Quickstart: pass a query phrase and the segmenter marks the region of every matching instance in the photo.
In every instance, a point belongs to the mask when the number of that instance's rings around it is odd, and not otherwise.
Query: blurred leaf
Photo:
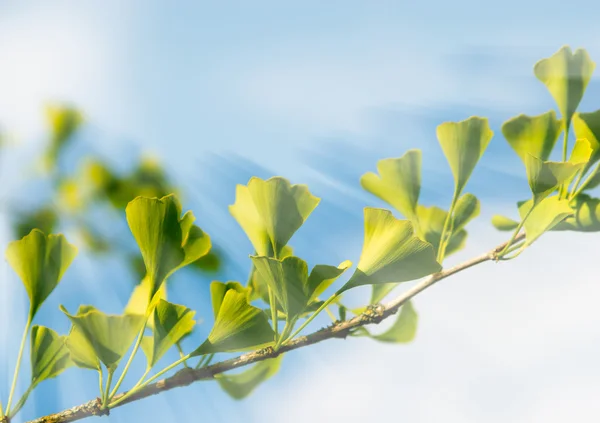
[[[45,206],[32,212],[19,212],[17,215],[17,219],[14,230],[16,238],[21,238],[29,234],[34,229],[38,229],[45,233],[52,233],[58,223],[58,216],[56,212],[53,208]]]
[[[439,142],[451,168],[455,182],[455,194],[460,195],[471,174],[484,152],[493,136],[493,131],[491,130],[487,118],[471,117],[467,119],[459,122],[447,122],[440,124],[437,128],[437,135]]]
[[[214,246],[209,252],[195,261],[191,264],[194,268],[207,273],[215,273],[219,271],[222,267],[222,261],[221,252],[217,252]]]
[[[366,328],[363,336],[367,335],[371,338],[381,342],[390,343],[407,343],[412,341],[416,334],[418,322],[418,315],[413,307],[412,302],[408,300],[401,308],[394,323],[388,330],[381,334],[376,335],[370,334]]]
[[[600,160],[600,110],[589,113],[576,113],[573,117],[573,127],[575,135],[579,139],[587,139],[590,144],[591,149],[593,150],[588,163],[584,169],[584,173],[594,164]]]
[[[151,281],[150,297],[154,295],[166,279],[179,268],[183,267],[204,255],[210,250],[211,244],[210,238],[199,228],[191,224],[195,219],[192,213],[188,211],[181,219],[181,206],[172,194],[161,199],[153,198],[138,197],[129,203],[126,209],[127,221],[140,249],[145,265],[147,275]]]
[[[560,222],[573,213],[568,200],[559,200],[559,196],[545,197],[539,204],[535,205],[528,218],[525,220],[524,227],[526,235],[526,246],[530,245],[545,232],[550,230]],[[523,220],[534,204],[532,199],[519,205],[519,214]]]
[[[80,354],[85,352],[86,356],[82,357],[85,364],[93,363],[96,359],[101,361],[110,371],[114,371],[140,331],[145,321],[145,316],[129,314],[119,315],[108,315],[90,306],[86,307],[83,311],[79,310],[77,315],[71,315],[62,305],[60,308],[67,316],[80,333],[80,337],[72,338],[70,333],[66,344],[71,352],[75,351]],[[78,345],[83,343],[88,345]],[[93,351],[94,356],[90,355]]]
[[[570,204],[574,211],[574,215],[557,224],[552,230],[559,231],[595,232],[600,231],[600,199],[591,197],[585,194],[579,194]]]
[[[32,386],[35,386],[42,381],[56,377],[66,369],[74,365],[70,358],[69,350],[65,347],[65,336],[60,336],[55,332],[47,327],[35,325],[31,330],[31,350]]]
[[[397,220],[390,211],[373,208],[365,208],[365,233],[362,253],[356,270],[351,278],[338,292],[339,293],[360,285],[375,284],[394,282],[403,282],[420,278],[441,270],[441,266],[435,259],[435,253],[431,244],[422,241],[414,235],[412,225],[409,221]]]
[[[556,118],[556,111],[550,111],[533,117],[522,114],[507,121],[502,126],[502,132],[509,144],[525,164],[529,154],[542,160],[548,160],[562,129],[562,121]]]
[[[191,357],[211,353],[244,351],[267,346],[274,341],[274,333],[264,312],[248,303],[248,294],[239,292],[235,289],[228,289],[220,302],[219,309],[214,325],[206,341],[192,353]]]
[[[279,257],[280,252],[294,234],[298,230],[321,200],[311,194],[306,185],[291,185],[288,180],[280,177],[274,177],[265,181],[256,177],[252,177],[247,186],[236,185],[236,202],[229,207],[230,212],[249,238],[258,256],[266,256]]]
[[[248,369],[240,373],[234,374],[216,374],[215,378],[223,390],[235,399],[242,399],[251,394],[256,387],[273,376],[279,371],[283,354],[277,357],[262,361],[254,365]]]
[[[578,49],[573,53],[568,46],[564,46],[549,58],[542,59],[535,64],[534,69],[534,74],[547,88],[556,102],[563,118],[569,123],[578,106],[583,96],[585,90],[590,80],[596,64],[591,60],[587,52],[582,49]]]
[[[420,150],[413,149],[408,151],[400,158],[388,159],[380,160],[377,164],[379,175],[371,172],[364,174],[360,180],[361,186],[367,191],[389,204],[410,220],[414,222],[416,217],[416,210],[420,193],[421,183],[421,165],[422,159]]]
[[[186,336],[192,332],[196,323],[194,319],[195,312],[184,306],[173,304],[160,299],[153,313],[154,321],[153,332],[152,336],[146,336],[142,341],[142,348],[147,358],[148,364],[148,368],[152,368],[163,356],[168,350]]]
[[[125,315],[126,314],[145,316],[151,299],[150,294],[152,287],[151,282],[149,278],[143,278],[141,282],[137,285],[136,285],[124,310]],[[167,300],[167,289],[166,284],[163,283],[155,295],[155,301],[158,302],[161,300]],[[147,325],[150,329],[154,327],[154,314],[148,319]]]
[[[50,166],[54,166],[61,151],[75,132],[83,122],[83,118],[80,112],[74,108],[57,105],[48,105],[45,110],[47,119],[51,129],[51,142],[46,154],[46,161]]]
[[[593,150],[590,143],[587,139],[584,138],[576,140],[570,157],[568,161],[575,165],[583,163],[587,164],[592,156]]]
[[[20,240],[9,243],[6,252],[6,259],[22,281],[27,291],[30,301],[29,316],[32,320],[39,308],[54,289],[77,254],[77,248],[67,242],[64,236],[51,234],[47,236],[41,231],[35,229]]]
[[[499,215],[494,215],[492,218],[492,225],[497,229],[501,231],[511,231],[516,229],[519,223],[519,222],[513,220],[507,217]]]

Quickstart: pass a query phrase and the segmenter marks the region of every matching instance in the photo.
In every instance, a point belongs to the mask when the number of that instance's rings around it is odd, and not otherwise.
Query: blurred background
[[[252,246],[226,208],[234,202],[236,184],[246,184],[251,176],[281,176],[306,185],[323,201],[291,241],[296,253],[311,265],[359,259],[363,236],[362,207],[386,205],[359,188],[360,175],[376,169],[377,159],[401,156],[410,147],[424,150],[422,203],[448,208],[454,181],[434,135],[437,124],[476,115],[488,117],[496,134],[466,189],[482,200],[481,216],[469,226],[468,246],[447,261],[451,265],[487,250],[509,237],[489,224],[492,214],[516,215],[515,202],[529,196],[524,168],[499,131],[501,123],[521,113],[533,115],[555,108],[552,98],[533,74],[533,64],[566,44],[587,49],[594,61],[600,61],[596,2],[467,1],[444,2],[354,1],[253,2],[63,1],[11,1],[0,3],[0,231],[2,248],[34,227],[64,234],[81,252],[36,319],[63,334],[70,324],[58,308],[59,303],[74,311],[79,304],[93,304],[105,312],[121,313],[140,277],[139,253],[125,221],[124,206],[136,195],[161,196],[175,191],[215,243],[212,253],[169,279],[169,300],[195,309],[202,323],[182,347],[188,352],[203,340],[213,323],[208,291],[211,280],[247,280]],[[199,383],[113,410],[106,421],[307,422],[384,420],[415,422],[530,422],[599,421],[600,413],[599,325],[598,234],[549,233],[513,262],[484,264],[441,283],[414,300],[420,319],[416,340],[406,345],[381,344],[365,338],[328,342],[285,355],[280,372],[241,402],[231,398],[214,382]],[[27,296],[14,271],[2,260],[0,287],[0,396],[6,399],[26,316]],[[15,423],[77,405],[97,396],[97,374],[74,367],[37,388]],[[600,108],[600,83],[595,72],[579,109],[590,112]],[[347,298],[356,307],[368,301],[369,289],[358,289]],[[141,354],[125,384],[132,384],[143,371],[144,358]],[[315,329],[328,322],[326,315],[310,326]],[[162,361],[166,365],[178,357],[175,350]]]

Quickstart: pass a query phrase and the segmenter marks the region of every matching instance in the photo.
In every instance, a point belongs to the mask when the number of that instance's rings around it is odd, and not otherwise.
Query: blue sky
[[[292,242],[298,254],[312,264],[357,260],[362,240],[362,207],[382,204],[359,190],[358,178],[375,168],[377,159],[400,156],[410,147],[424,150],[423,203],[446,207],[451,197],[452,179],[435,138],[435,128],[440,122],[487,115],[496,134],[467,189],[483,199],[482,215],[472,227],[469,247],[454,259],[460,261],[505,239],[487,223],[493,213],[512,213],[514,203],[528,195],[521,164],[498,132],[502,121],[521,113],[538,114],[555,107],[550,96],[532,74],[533,64],[566,44],[587,49],[594,60],[600,60],[596,2],[520,1],[489,2],[311,1],[196,2],[110,1],[3,2],[0,7],[0,125],[14,135],[1,170],[3,196],[23,196],[21,176],[28,171],[27,154],[43,143],[42,105],[47,101],[69,101],[84,110],[88,123],[80,135],[82,142],[122,167],[142,152],[155,155],[185,188],[185,205],[198,215],[199,222],[234,258],[222,279],[244,279],[250,245],[225,208],[234,201],[234,186],[253,176],[285,175],[295,183],[306,183],[324,200]],[[600,386],[593,376],[599,344],[595,256],[597,235],[551,234],[513,263],[487,265],[433,288],[415,301],[421,320],[417,341],[407,346],[390,346],[355,340],[322,345],[286,356],[282,371],[246,401],[234,402],[212,383],[202,383],[113,411],[108,421],[261,421],[278,418],[286,422],[361,421],[399,415],[409,422],[521,422],[596,421],[600,416],[596,399]],[[128,298],[129,281],[122,282],[125,269],[83,255],[44,308],[44,322],[63,332],[69,327],[57,304],[93,303],[104,310],[118,313]],[[57,380],[44,383],[20,417],[28,419],[76,404],[95,396],[96,375],[71,369]],[[3,325],[2,344],[20,334],[26,297],[11,269],[3,262],[2,321],[20,315],[8,329]],[[171,298],[196,309],[209,320],[208,280],[194,280],[184,273],[178,276]],[[600,83],[595,75],[580,108],[589,112],[599,108]],[[0,352],[2,376],[13,366],[16,347],[10,345]],[[571,243],[566,257],[556,248]],[[4,399],[9,386],[0,385]]]

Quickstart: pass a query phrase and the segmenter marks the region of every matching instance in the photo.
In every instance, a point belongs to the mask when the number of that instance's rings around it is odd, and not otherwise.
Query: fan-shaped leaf
[[[338,292],[339,293],[360,285],[375,284],[394,282],[403,282],[416,279],[436,272],[442,269],[435,259],[435,253],[431,245],[421,240],[414,235],[412,225],[409,221],[397,220],[390,211],[373,208],[365,208],[365,231],[363,248],[357,269],[351,278]]]
[[[540,201],[531,211],[524,224],[526,239],[525,245],[530,245],[545,232],[550,230],[555,226],[566,218],[573,214],[573,210],[569,205],[569,200],[560,200],[558,196],[547,197]],[[525,218],[534,204],[533,199],[519,204],[519,212],[521,219]]]
[[[587,52],[582,49],[578,49],[573,53],[568,46],[564,46],[549,58],[542,59],[535,64],[534,69],[534,74],[547,88],[556,102],[563,118],[569,123],[578,106],[581,100],[595,68],[595,64],[590,58]]]
[[[35,229],[20,240],[11,242],[8,246],[6,252],[6,259],[25,285],[30,301],[29,315],[32,320],[39,308],[54,289],[77,254],[77,248],[67,242],[64,236],[51,234],[47,236],[41,231]]]
[[[210,238],[197,227],[193,225],[194,217],[192,213],[188,212],[181,218],[181,207],[174,195],[169,195],[160,199],[156,198],[137,197],[127,205],[126,211],[128,223],[140,249],[146,269],[146,273],[151,282],[151,289],[148,296],[153,297],[167,277],[180,268],[196,260],[210,251],[211,243]]]
[[[253,262],[252,265],[248,285],[251,289],[251,296],[252,300],[259,298],[263,300],[264,302],[269,303],[269,298],[268,285],[265,280],[261,278],[256,269]],[[279,259],[283,259],[289,257],[293,255],[293,248],[288,245],[284,246],[278,256]]]
[[[243,372],[235,374],[221,374],[215,375],[215,378],[223,390],[235,399],[243,399],[252,393],[256,387],[276,374],[279,370],[283,355],[274,358],[262,361],[256,364]]]
[[[212,353],[242,351],[266,346],[274,341],[274,333],[264,312],[248,303],[248,294],[239,292],[235,289],[228,289],[222,299],[214,325],[206,341],[191,354],[195,356]]]
[[[291,185],[288,180],[280,177],[274,177],[265,181],[256,177],[252,177],[246,186],[240,185],[236,186],[236,202],[229,207],[230,212],[245,232],[259,256],[279,257],[281,250],[300,227],[318,204],[320,199],[312,195],[305,185]]]
[[[552,193],[562,184],[572,179],[577,172],[582,169],[585,163],[579,163],[575,164],[567,162],[556,162],[544,161],[532,156],[528,156],[526,163],[526,168],[529,185],[534,197],[534,203],[538,203]]]
[[[196,323],[194,319],[195,312],[184,306],[173,304],[161,299],[154,310],[153,316],[154,320],[153,335],[145,337],[142,342],[142,348],[147,358],[148,368],[152,368],[162,357],[167,351],[187,335],[191,333]]]
[[[55,377],[74,364],[71,360],[69,351],[65,345],[66,337],[58,335],[55,331],[46,327],[37,325],[32,327],[31,332],[31,349],[32,387],[43,381]]]
[[[555,226],[552,230],[559,231],[595,232],[600,231],[600,199],[591,197],[585,194],[579,194],[570,204],[574,211],[574,215],[567,218]]]
[[[143,326],[145,320],[144,316],[128,314],[122,315],[108,315],[90,306],[80,309],[77,315],[72,315],[61,305],[61,310],[65,313],[81,336],[73,338],[69,335],[66,344],[70,351],[79,354],[85,351],[85,355],[81,361],[74,358],[78,365],[87,364],[94,362],[90,354],[92,350],[97,359],[103,363],[110,371],[114,371],[121,359],[127,351]],[[74,343],[84,342],[88,345],[78,345]]]
[[[509,144],[525,164],[528,154],[543,160],[548,160],[562,129],[562,121],[556,118],[556,111],[550,111],[533,117],[522,114],[507,121],[502,125],[502,132]]]
[[[584,169],[585,173],[594,164],[600,160],[600,110],[589,113],[576,113],[573,117],[573,129],[575,134],[578,139],[587,139],[592,150],[592,153],[589,159],[588,163]]]
[[[443,123],[437,127],[437,135],[439,142],[451,168],[455,182],[455,191],[456,195],[460,195],[473,170],[483,154],[493,136],[493,131],[491,130],[487,118],[471,117],[467,119],[459,122],[447,122]]]
[[[131,314],[145,316],[147,312],[150,301],[150,292],[152,288],[150,278],[145,277],[134,289],[124,310],[124,314]],[[167,301],[167,288],[166,284],[162,284],[155,296],[155,301],[163,300]],[[149,328],[153,328],[154,322],[154,315],[151,315],[148,320],[147,325]]]
[[[379,175],[370,172],[363,175],[360,180],[361,186],[367,191],[381,199],[389,204],[410,220],[414,222],[416,217],[417,207],[421,185],[421,151],[414,149],[406,152],[402,157],[380,160],[377,164]]]

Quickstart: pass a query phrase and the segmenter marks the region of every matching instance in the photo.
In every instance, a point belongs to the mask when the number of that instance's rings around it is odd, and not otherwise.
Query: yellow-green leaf
[[[231,281],[224,283],[217,281],[213,281],[210,286],[211,299],[213,311],[213,315],[216,320],[218,315],[226,293],[230,290],[234,290],[239,293],[245,295],[249,302],[250,300],[250,289],[242,286],[239,282]]]
[[[238,292],[236,289],[228,289],[224,295],[213,327],[206,341],[191,354],[195,356],[212,353],[244,351],[270,345],[274,340],[274,333],[264,312],[248,303],[248,294]]]
[[[416,217],[416,210],[419,198],[421,185],[421,151],[416,149],[407,151],[401,158],[393,158],[380,160],[377,164],[379,175],[371,172],[364,174],[360,180],[361,186],[367,191],[381,199],[389,204],[410,220],[414,222]]]
[[[249,395],[261,384],[273,376],[279,371],[283,355],[259,362],[245,371],[235,374],[216,374],[215,378],[223,390],[229,394],[233,399],[243,399]]]
[[[100,362],[95,352],[93,347],[87,340],[84,334],[78,326],[72,325],[69,333],[65,341],[65,345],[69,351],[71,359],[78,367],[94,370],[101,370]],[[96,309],[90,305],[82,305],[78,308],[77,315],[81,315]]]
[[[573,53],[569,46],[564,46],[550,57],[541,60],[534,65],[534,74],[547,88],[554,99],[564,120],[569,123],[581,100],[595,68],[595,64],[591,59],[586,51],[582,49],[578,49]]]
[[[526,237],[525,245],[530,245],[544,233],[550,230],[566,218],[573,214],[573,210],[569,205],[569,200],[560,200],[558,196],[546,197],[531,209],[534,204],[533,199],[519,204],[519,213],[522,220],[531,212],[525,221],[524,226]]]
[[[579,163],[575,164],[568,162],[559,162],[543,161],[536,157],[529,155],[526,161],[526,168],[529,185],[534,197],[534,202],[538,203],[552,193],[562,184],[572,179],[577,172],[582,169],[585,163]]]
[[[263,300],[264,302],[269,303],[269,299],[268,286],[265,280],[261,278],[256,270],[253,262],[252,265],[248,285],[251,289],[251,297],[253,300],[259,298]],[[293,248],[287,245],[283,247],[278,257],[279,259],[283,259],[289,257],[293,255]]]
[[[147,312],[151,299],[150,298],[150,293],[152,288],[150,279],[146,277],[137,285],[136,285],[124,310],[124,314],[132,314],[145,316]],[[162,284],[155,296],[154,301],[162,300],[167,300],[167,288],[166,284]],[[153,328],[154,320],[153,314],[151,315],[147,323],[148,328]]]
[[[502,125],[502,132],[509,144],[525,164],[528,154],[543,160],[548,160],[562,129],[562,121],[556,118],[556,111],[550,111],[539,115],[533,116],[529,116],[522,114],[507,121]]]
[[[570,204],[574,211],[574,215],[567,218],[555,226],[552,230],[559,231],[595,232],[600,232],[600,199],[591,197],[585,194],[579,194]]]
[[[83,312],[79,311],[77,315],[72,315],[61,305],[61,310],[65,313],[82,336],[74,340],[69,336],[66,345],[72,351],[74,341],[88,343],[84,346],[74,345],[74,349],[78,352],[82,350],[93,351],[97,359],[103,363],[110,371],[114,371],[118,364],[129,348],[141,329],[145,320],[144,316],[128,314],[120,315],[108,315],[90,306],[86,307]],[[93,361],[90,356],[86,356],[84,362],[89,364]]]
[[[184,306],[175,304],[160,300],[155,308],[153,314],[154,320],[153,335],[144,337],[142,344],[142,348],[147,358],[147,362],[148,368],[152,368],[164,355],[167,351],[186,336],[191,333],[196,323],[194,319],[195,312]]]
[[[55,377],[74,364],[71,360],[69,351],[65,345],[66,337],[58,335],[55,331],[46,327],[37,325],[32,327],[30,336],[31,340],[31,366],[32,370],[31,377],[33,387],[42,381]]]
[[[396,219],[390,211],[376,208],[365,208],[364,214],[365,224],[365,233],[362,253],[356,270],[351,278],[338,292],[339,293],[360,285],[401,282],[417,279],[439,271],[442,266],[436,261],[434,249],[430,244],[421,240],[414,235],[412,225],[409,221]]]
[[[59,105],[48,105],[45,109],[46,117],[51,130],[51,136],[50,145],[46,153],[46,160],[48,165],[53,166],[59,154],[75,132],[83,122],[83,116],[79,111],[73,108]]]
[[[29,315],[32,320],[39,308],[54,289],[77,254],[77,248],[67,242],[64,236],[51,234],[47,236],[41,231],[35,229],[20,240],[11,242],[8,246],[6,252],[6,259],[25,285],[30,301]]]
[[[491,221],[493,226],[497,229],[501,231],[511,231],[517,228],[519,222],[513,220],[507,217],[500,215],[494,215]]]
[[[193,225],[194,217],[192,213],[188,212],[181,218],[181,206],[173,194],[160,198],[137,197],[128,204],[126,209],[127,221],[141,252],[146,269],[146,273],[151,282],[151,289],[148,296],[153,297],[167,277],[180,268],[196,260],[209,252],[211,245],[210,237],[197,227]]]
[[[580,112],[575,114],[572,121],[574,133],[578,139],[587,139],[592,150],[592,153],[589,159],[588,163],[584,169],[584,174],[593,165],[600,160],[600,110],[589,113],[584,113]]]
[[[459,122],[447,122],[443,123],[437,127],[437,136],[438,140],[451,168],[455,182],[455,194],[459,195],[470,177],[477,163],[483,154],[493,136],[493,132],[490,128],[487,118],[471,117],[467,119]]]
[[[247,186],[236,185],[236,202],[229,207],[230,212],[245,232],[259,256],[279,257],[280,252],[294,234],[298,230],[321,200],[312,195],[305,185],[291,185],[288,180],[280,177],[274,177],[265,181],[256,177],[252,177]]]

